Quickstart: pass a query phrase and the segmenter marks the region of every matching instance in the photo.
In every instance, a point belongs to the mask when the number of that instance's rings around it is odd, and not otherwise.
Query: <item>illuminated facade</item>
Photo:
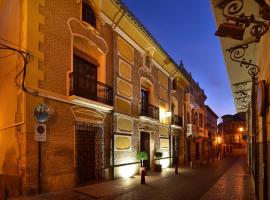
[[[185,111],[186,131],[187,140],[186,138],[185,158],[185,162],[200,163],[205,160],[207,160],[207,156],[205,152],[207,151],[207,144],[205,141],[209,138],[205,130],[206,117],[204,106],[204,101],[206,100],[206,96],[203,91],[198,84],[193,81],[185,90]]]
[[[183,122],[182,118],[183,114],[184,89],[189,83],[185,69],[179,67],[167,54],[152,37],[150,33],[143,26],[122,3],[117,2],[111,4],[109,8],[105,7],[102,16],[106,24],[112,26],[114,30],[113,38],[114,54],[114,78],[115,102],[113,128],[113,172],[113,177],[129,177],[137,173],[140,166],[140,162],[136,158],[137,151],[145,151],[148,155],[148,160],[142,164],[150,170],[154,170],[156,162],[161,164],[163,169],[177,162],[184,163],[184,135]],[[162,152],[163,156],[158,162],[155,156],[155,152]]]
[[[207,156],[207,160],[208,162],[215,159],[216,151],[217,151],[216,146],[218,142],[217,130],[217,119],[219,118],[215,112],[207,105],[204,106],[205,114],[205,133],[207,137],[207,139],[205,140],[207,147],[207,149],[205,153]]]
[[[230,153],[237,150],[238,149],[245,148],[246,143],[244,139],[244,135],[246,135],[246,113],[242,112],[243,113],[238,113],[234,115],[226,115],[222,116],[222,120],[224,120],[218,126],[218,133],[221,137],[222,139],[223,151],[226,155],[227,152]]]
[[[156,161],[155,152],[163,152],[163,156],[160,160],[163,169],[176,163],[184,164],[185,138],[184,103],[190,112],[196,111],[199,117],[195,123],[199,128],[196,137],[204,137],[203,101],[207,98],[181,64],[176,64],[172,59],[144,27],[123,4],[117,1],[81,0],[72,1],[50,0],[27,0],[10,2],[6,0],[0,2],[1,44],[7,52],[1,51],[0,63],[3,67],[0,71],[0,101],[2,108],[0,114],[0,173],[6,176],[6,183],[13,190],[8,193],[16,195],[20,194],[25,195],[62,190],[95,181],[120,177],[130,177],[138,172],[140,163],[136,158],[137,151],[146,151],[150,159],[143,163],[149,170],[153,170]],[[46,141],[39,143],[35,138],[38,123],[34,116],[34,111],[37,105],[48,105],[49,120],[39,123],[46,127]],[[191,83],[196,91],[196,103],[185,100],[188,94],[186,89]],[[19,51],[23,52],[17,57]]]

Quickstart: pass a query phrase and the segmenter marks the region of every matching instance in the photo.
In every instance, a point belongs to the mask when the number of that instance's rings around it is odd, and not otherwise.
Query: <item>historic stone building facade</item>
[[[157,161],[155,156],[155,152],[162,152],[163,156],[159,162],[161,162],[163,169],[173,164],[173,160],[176,159],[183,163],[184,136],[183,131],[183,109],[184,89],[189,83],[186,77],[187,72],[177,68],[178,67],[165,53],[159,45],[151,36],[147,31],[123,4],[118,3],[111,5],[122,12],[123,17],[115,22],[110,17],[110,13],[102,13],[105,23],[112,25],[118,23],[118,27],[114,27],[113,43],[114,49],[114,83],[115,97],[113,144],[113,174],[115,178],[120,177],[128,177],[137,173],[140,163],[136,158],[137,151],[145,151],[148,155],[148,160],[144,161],[144,165],[150,170],[154,170],[154,166]],[[137,35],[129,34],[125,34],[127,29],[142,32],[142,39]],[[172,74],[176,72],[180,73],[176,77]],[[162,56],[162,63],[159,62],[159,56]],[[170,65],[174,70],[167,70]]]
[[[206,122],[204,106],[204,101],[206,100],[206,96],[203,91],[198,84],[193,81],[185,90],[185,110],[186,132],[187,137],[186,142],[186,147],[185,158],[187,162],[197,163],[201,163],[202,161],[207,159],[205,154],[207,146],[204,141],[209,138],[208,137],[205,132],[205,122]]]
[[[233,153],[233,151],[237,152],[237,149],[245,149],[246,140],[245,139],[245,135],[247,135],[246,122],[246,113],[242,112],[241,113],[237,113],[234,115],[226,115],[222,116],[222,121],[223,122],[218,125],[218,133],[221,137],[222,145],[222,150],[224,154],[229,153]]]
[[[206,134],[208,138],[205,141],[205,142],[207,146],[207,152],[205,153],[207,158],[207,162],[214,161],[216,155],[217,149],[217,145],[218,141],[217,136],[217,119],[219,118],[217,114],[207,105],[204,106],[205,110],[205,134]]]

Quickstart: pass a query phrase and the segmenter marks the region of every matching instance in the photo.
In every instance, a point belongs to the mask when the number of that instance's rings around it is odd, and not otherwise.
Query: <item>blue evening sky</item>
[[[220,45],[219,40],[214,34],[216,30],[216,27],[210,3],[210,0],[123,0],[123,1],[133,13],[145,26],[152,34],[161,45],[178,64],[182,60],[187,71],[191,72],[194,79],[199,82],[200,86],[204,89],[207,96],[206,104],[207,104],[216,112],[218,116],[235,113],[235,109],[234,105],[228,77]]]

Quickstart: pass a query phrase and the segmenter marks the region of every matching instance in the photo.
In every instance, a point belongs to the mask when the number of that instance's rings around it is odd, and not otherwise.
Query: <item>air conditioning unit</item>
[[[186,128],[187,127],[186,135],[187,135],[188,138],[191,134],[192,136],[192,124],[187,124]]]

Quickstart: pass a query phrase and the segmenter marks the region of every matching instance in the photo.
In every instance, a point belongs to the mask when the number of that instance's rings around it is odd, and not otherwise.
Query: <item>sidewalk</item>
[[[110,198],[121,195],[121,194],[126,193],[141,184],[141,176],[137,175],[131,178],[121,179],[117,179],[113,181],[110,181],[102,183],[90,185],[83,187],[73,189],[73,191],[79,192],[84,194],[95,199]],[[146,183],[149,183],[154,182],[166,177],[174,175],[174,168],[169,168],[167,169],[163,169],[162,173],[154,172],[147,172],[147,176],[145,177]],[[186,169],[181,169],[178,171],[182,171]]]
[[[140,183],[140,176],[135,176],[131,178],[123,179],[118,179],[70,189],[65,191],[43,194],[31,197],[24,197],[16,198],[16,200],[88,200],[92,200],[97,199],[101,200],[110,199],[117,199],[121,200],[134,199],[140,200],[147,199],[151,200],[162,199],[166,200],[170,199],[174,200],[178,199],[197,200],[201,198],[203,200],[217,200],[221,199],[226,200],[234,200],[238,199],[249,200],[247,199],[255,200],[251,182],[251,178],[246,171],[245,167],[246,165],[244,157],[235,156],[231,156],[224,159],[220,160],[208,165],[193,165],[193,169],[183,166],[179,168],[179,175],[174,175],[174,168],[163,169],[162,173],[154,172],[148,172],[145,185]]]
[[[61,199],[66,200],[72,200],[77,199],[84,200],[88,199],[90,200],[95,199],[112,198],[127,192],[140,185],[141,178],[138,174],[135,177],[129,178],[124,179],[124,178],[113,180],[95,184],[74,188],[70,190],[58,192],[47,193],[30,197],[24,197],[14,198],[14,200],[57,200]],[[153,182],[158,181],[163,178],[174,175],[174,168],[170,168],[164,169],[161,173],[157,172],[147,172],[147,176],[145,178],[147,184]],[[188,170],[188,168],[179,167],[179,173],[183,172]]]
[[[248,173],[246,167],[245,158],[243,157],[240,159],[235,163],[233,165],[216,183],[216,184],[212,186],[208,192],[204,194],[201,200],[215,200],[219,199],[226,200],[255,200],[255,193],[252,182],[252,178]]]

